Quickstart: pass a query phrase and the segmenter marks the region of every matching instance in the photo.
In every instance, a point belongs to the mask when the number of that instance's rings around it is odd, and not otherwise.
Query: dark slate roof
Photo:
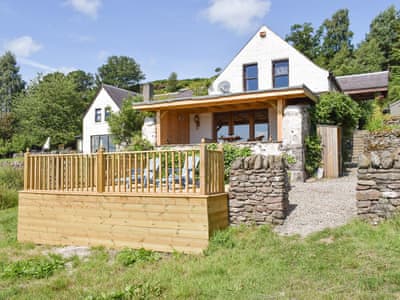
[[[369,73],[349,75],[345,76],[340,76],[336,77],[337,80],[341,88],[344,92],[348,91],[357,90],[371,89],[378,88],[388,88],[389,76],[389,71],[383,71],[381,72]]]
[[[130,96],[134,96],[138,95],[137,93],[123,89],[113,86],[105,84],[103,84],[102,87],[106,90],[109,95],[117,105],[117,106],[121,108],[123,100]]]

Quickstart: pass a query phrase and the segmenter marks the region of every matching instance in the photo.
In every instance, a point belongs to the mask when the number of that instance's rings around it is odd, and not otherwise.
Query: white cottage
[[[104,147],[106,151],[115,151],[115,145],[113,144],[107,119],[111,112],[119,112],[123,102],[123,100],[131,96],[135,96],[138,94],[136,93],[109,85],[103,84],[97,94],[95,98],[86,112],[83,119],[83,132],[82,149],[84,153],[96,152],[100,146]]]

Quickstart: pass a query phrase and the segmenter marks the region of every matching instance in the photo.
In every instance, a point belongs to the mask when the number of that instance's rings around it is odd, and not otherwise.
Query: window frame
[[[289,59],[287,58],[287,59],[272,60],[272,84],[273,88],[282,88],[289,87],[290,85],[290,70]],[[282,62],[287,62],[287,75],[275,75],[275,65],[279,63],[284,63]],[[275,83],[275,79],[278,77],[285,77],[287,76],[288,81],[288,85],[283,87],[277,87]]]
[[[220,136],[218,136],[218,132],[221,127],[226,125],[229,136],[234,136],[238,133],[235,130],[235,126],[240,125],[235,123],[236,116],[240,113],[244,113],[248,115],[249,122],[241,125],[248,125],[249,127],[248,138],[240,142],[248,142],[257,141],[257,137],[255,134],[256,124],[267,124],[267,131],[264,136],[263,140],[268,140],[270,133],[270,123],[268,109],[251,109],[253,110],[233,111],[228,111],[216,113],[213,114],[213,138],[216,142],[220,140]],[[261,121],[256,119],[256,114],[261,111],[265,114],[265,120]],[[218,129],[218,123],[221,123],[222,119],[224,124]]]
[[[104,120],[107,121],[108,121],[109,117],[110,118],[112,110],[111,111],[111,107],[107,106],[109,107],[105,107],[104,110]]]
[[[244,64],[243,67],[243,87],[244,91],[255,91],[259,90],[259,80],[258,63],[256,62],[252,63]],[[257,76],[255,77],[251,77],[247,78],[246,75],[246,67],[256,66],[257,70]],[[247,85],[248,80],[253,80],[256,79],[257,81],[257,88],[254,90],[249,90],[248,87],[248,83]]]
[[[101,108],[95,108],[95,116],[94,114],[95,118],[93,119],[95,119],[95,123],[99,123],[101,122],[102,110]]]
[[[93,153],[97,152],[100,146],[102,138],[106,138],[106,145],[103,145],[103,148],[104,146],[106,152],[114,152],[116,148],[116,146],[112,141],[112,135],[107,134],[105,135],[91,135],[90,138],[90,149],[91,153]],[[98,146],[96,150],[93,144],[94,144],[94,140],[97,140]]]

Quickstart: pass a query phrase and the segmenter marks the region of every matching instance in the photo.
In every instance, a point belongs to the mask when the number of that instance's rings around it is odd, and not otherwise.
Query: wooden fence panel
[[[203,194],[203,195],[220,193],[224,192],[223,171],[223,153],[222,149],[208,150],[206,144],[202,144],[200,148],[185,150],[166,150],[131,152],[120,152],[106,153],[101,149],[97,154],[33,154],[25,153],[24,186],[24,191],[46,191],[127,193],[180,193]]]

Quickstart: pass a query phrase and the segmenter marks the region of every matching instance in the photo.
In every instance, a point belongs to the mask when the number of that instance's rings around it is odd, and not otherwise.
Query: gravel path
[[[336,227],[345,224],[350,220],[355,217],[356,213],[355,186],[356,188],[356,176],[354,172],[349,175],[336,179],[332,179],[306,183],[296,183],[292,185],[292,189],[289,194],[290,209],[291,211],[284,224],[275,228],[277,232],[286,235],[298,234],[302,236],[331,227]]]

